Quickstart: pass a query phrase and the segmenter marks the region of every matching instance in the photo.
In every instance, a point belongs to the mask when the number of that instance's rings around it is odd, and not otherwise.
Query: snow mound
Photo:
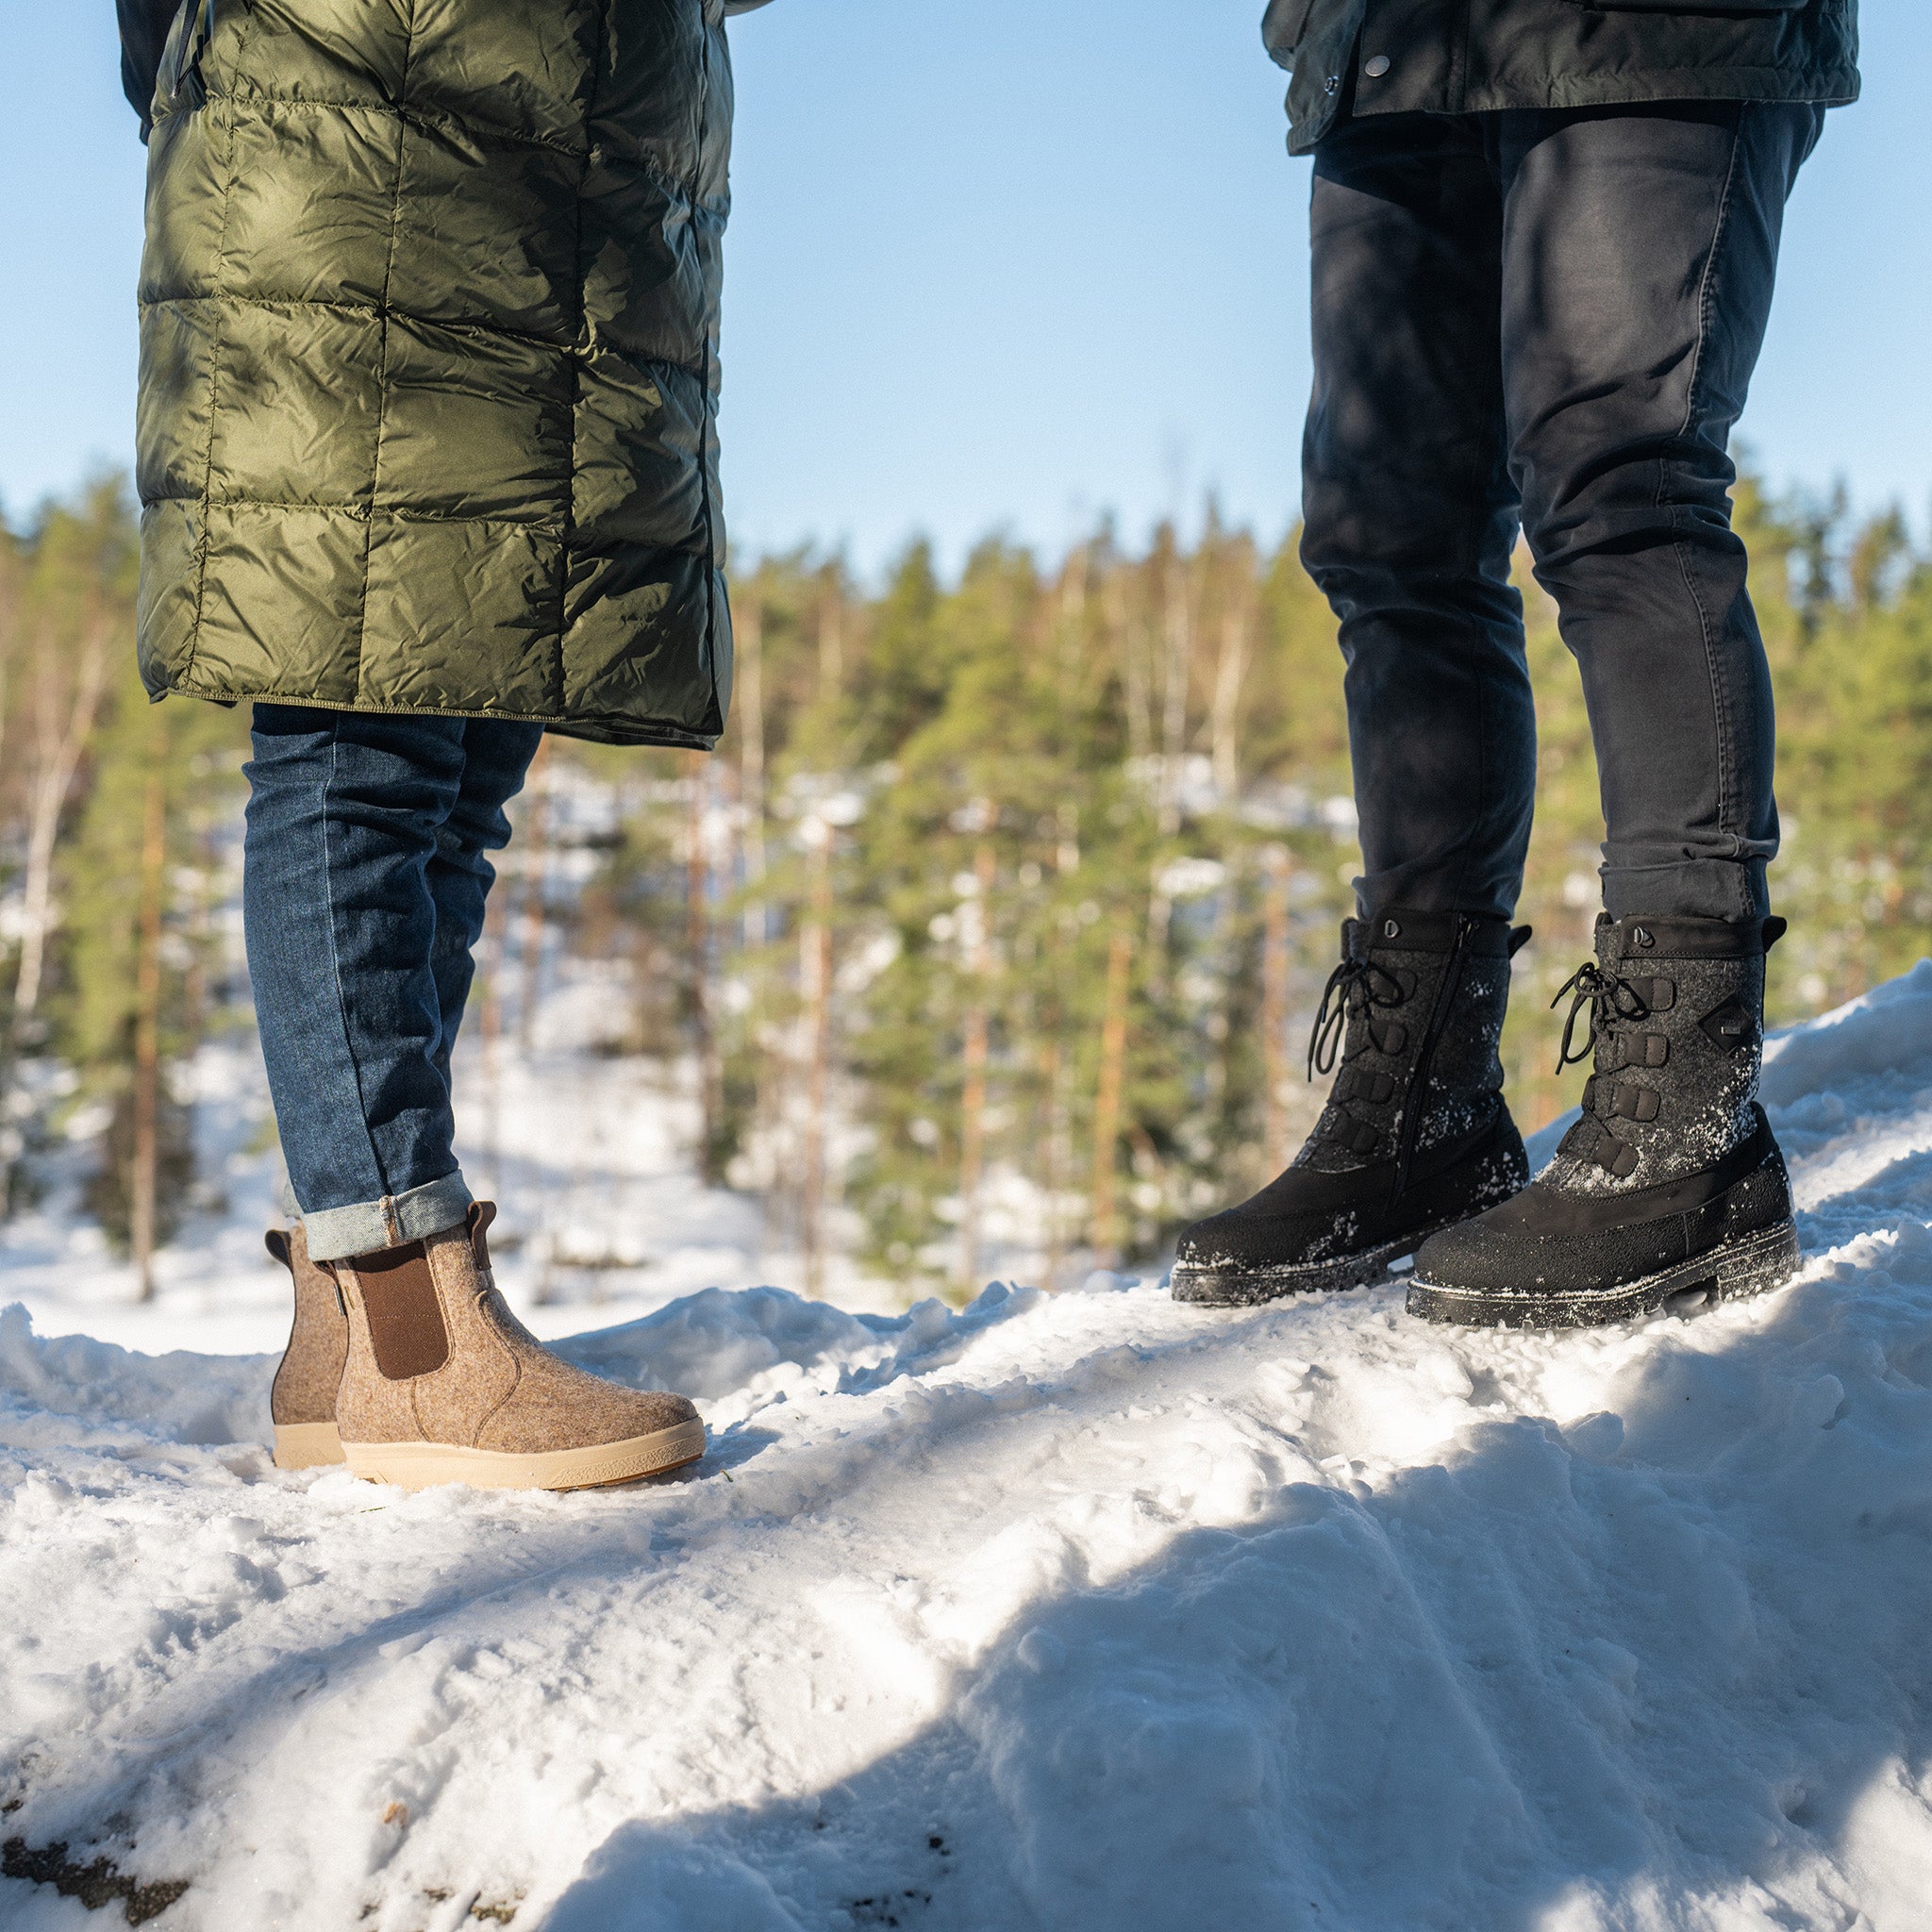
[[[1905,975],[1881,986],[1806,1025],[1786,1031],[1768,1041],[1763,1091],[1767,1106],[1788,1108],[1852,1083],[1882,1081],[1918,1070],[1921,1079],[1932,1058],[1932,959],[1922,959]]]
[[[35,1336],[26,1310],[17,1304],[0,1309],[0,1441],[11,1447],[87,1442],[225,1444],[253,1440],[261,1433],[275,1358],[212,1356],[178,1351],[157,1358],[75,1334],[48,1339]]]
[[[276,1474],[262,1448],[270,1357],[137,1354],[0,1317],[0,1789],[8,1932],[100,1924],[47,1878],[108,1858],[130,1883],[188,1882],[157,1924],[434,1932],[508,1924],[558,1932],[800,1932],[800,1928],[1112,1928],[1143,1923],[1378,1932],[1924,1927],[1932,1885],[1932,964],[1774,1043],[1765,1091],[1797,1181],[1807,1261],[1798,1281],[1759,1302],[1588,1336],[1464,1335],[1408,1323],[1393,1287],[1248,1311],[1205,1312],[1107,1276],[1061,1297],[994,1286],[967,1309],[862,1316],[769,1289],[710,1290],[561,1345],[575,1361],[640,1386],[681,1386],[705,1404],[714,1447],[691,1474],[626,1491],[565,1497],[393,1492],[335,1473]]]

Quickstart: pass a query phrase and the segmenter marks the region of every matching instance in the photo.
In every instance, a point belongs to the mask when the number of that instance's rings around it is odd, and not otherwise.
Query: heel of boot
[[[1777,1287],[1796,1272],[1802,1257],[1794,1224],[1788,1221],[1735,1241],[1693,1263],[1686,1264],[1665,1277],[1666,1291],[1654,1305],[1666,1313],[1687,1315],[1725,1301],[1757,1295]]]
[[[309,1424],[279,1424],[275,1425],[274,1462],[278,1469],[291,1470],[342,1463],[345,1459],[336,1422]]]
[[[1789,1221],[1744,1240],[1722,1254],[1716,1270],[1714,1300],[1722,1301],[1757,1294],[1778,1286],[1797,1271],[1802,1257],[1795,1225]]]

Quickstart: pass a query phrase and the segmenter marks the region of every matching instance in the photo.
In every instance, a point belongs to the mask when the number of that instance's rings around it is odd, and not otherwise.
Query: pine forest
[[[1031,1249],[1043,1282],[1158,1258],[1182,1224],[1251,1191],[1285,1161],[1316,1112],[1304,1042],[1357,869],[1334,622],[1286,539],[1271,549],[1209,509],[1191,542],[1166,526],[1136,544],[1105,526],[1062,558],[988,539],[950,581],[914,542],[874,586],[809,551],[741,561],[731,581],[737,642],[731,725],[714,755],[635,753],[550,738],[514,810],[468,1024],[483,1055],[528,1046],[548,991],[572,975],[602,1003],[598,1050],[641,1057],[692,1103],[694,1167],[761,1202],[767,1226],[815,1291],[834,1254],[920,1294],[978,1286],[993,1253]],[[125,487],[107,479],[0,535],[0,1210],[31,1202],[56,1145],[90,1146],[85,1208],[142,1271],[212,1177],[194,1174],[191,1066],[202,1041],[252,1025],[238,931],[246,712],[144,698],[132,661],[138,537]],[[1792,930],[1771,962],[1774,1022],[1818,1013],[1932,950],[1932,567],[1895,511],[1856,524],[1840,497],[1772,501],[1747,477],[1736,500],[1779,691],[1783,847],[1773,891]],[[1541,728],[1540,813],[1520,917],[1532,924],[1505,1044],[1511,1103],[1526,1131],[1575,1102],[1580,1072],[1558,1077],[1552,995],[1589,950],[1602,821],[1579,681],[1546,601],[1521,566]]]

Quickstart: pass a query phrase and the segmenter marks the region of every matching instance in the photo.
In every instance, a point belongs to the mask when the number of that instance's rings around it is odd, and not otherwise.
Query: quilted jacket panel
[[[187,0],[172,27],[155,95],[143,265],[138,478],[143,508],[141,662],[151,692],[526,720],[604,741],[709,745],[723,730],[731,662],[716,459],[717,322],[732,96],[722,0]]]

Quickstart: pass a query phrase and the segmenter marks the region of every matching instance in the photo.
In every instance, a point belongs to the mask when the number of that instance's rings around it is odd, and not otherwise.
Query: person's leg
[[[480,923],[482,847],[497,837],[502,798],[451,828],[465,794],[466,721],[256,706],[244,882],[244,925],[263,1049],[291,1184],[315,1260],[336,1260],[459,1224],[471,1201],[454,1154],[446,1055],[458,1015],[444,1011],[469,979],[449,941],[468,928],[440,923],[432,874],[451,901],[453,917]],[[451,873],[468,872],[470,886],[458,889]],[[503,791],[499,771],[487,793]]]
[[[463,725],[463,769],[458,791],[425,873],[436,917],[431,960],[441,1019],[441,1039],[432,1058],[447,1085],[452,1054],[475,975],[475,948],[483,931],[486,902],[496,874],[486,855],[505,847],[511,832],[504,808],[518,792],[542,738],[542,726],[508,721],[469,720]]]
[[[1338,615],[1364,872],[1357,889],[1365,919],[1395,907],[1507,918],[1513,912],[1527,847],[1535,785],[1535,720],[1524,653],[1521,599],[1508,582],[1517,505],[1506,460],[1498,325],[1503,208],[1474,117],[1396,116],[1346,123],[1317,150],[1310,219],[1314,385],[1305,439],[1303,560]]]
[[[1291,1167],[1254,1197],[1185,1231],[1177,1245],[1172,1290],[1179,1300],[1236,1305],[1373,1280],[1430,1231],[1478,1212],[1524,1185],[1527,1159],[1504,1101],[1498,1048],[1517,934],[1507,924],[1521,883],[1534,784],[1534,718],[1524,664],[1520,601],[1507,581],[1516,505],[1505,464],[1497,329],[1501,203],[1474,121],[1394,117],[1345,125],[1318,149],[1311,220],[1315,382],[1305,442],[1304,560],[1338,612],[1365,874],[1357,883],[1363,917],[1347,923],[1310,1054],[1310,1072],[1336,1073],[1326,1107]]]
[[[1728,436],[1741,409],[1768,318],[1784,202],[1822,123],[1823,109],[1797,104],[1690,104],[1488,117],[1505,187],[1503,348],[1511,451],[1539,578],[1557,601],[1563,637],[1579,662],[1597,750],[1606,823],[1604,893],[1610,915],[1682,915],[1738,920],[1767,912],[1765,864],[1776,853],[1773,703],[1768,666],[1745,584],[1746,550],[1730,526]]]
[[[1418,1255],[1410,1310],[1449,1321],[1574,1326],[1759,1291],[1787,1277],[1799,1257],[1788,1176],[1757,1095],[1766,952],[1783,924],[1765,916],[1765,864],[1776,849],[1771,681],[1745,588],[1745,549],[1729,527],[1727,443],[1766,325],[1783,203],[1823,116],[1812,108],[1721,103],[1492,117],[1489,125],[1505,189],[1504,365],[1515,465],[1540,577],[1557,599],[1564,637],[1580,662],[1596,742],[1607,834],[1596,956],[1574,975],[1572,1024],[1588,1012],[1592,1066],[1578,1118],[1542,1174],[1513,1201],[1431,1240]]]
[[[675,1394],[630,1391],[561,1362],[523,1328],[495,1287],[485,1237],[492,1208],[472,1202],[455,1162],[447,1070],[491,874],[486,854],[508,839],[502,806],[517,788],[541,733],[527,727],[262,706],[256,707],[243,914],[265,1058],[309,1253],[278,1246],[291,1259],[325,1263],[342,1334],[303,1337],[305,1274],[297,1272],[297,1327],[285,1366],[337,1349],[304,1395],[298,1437],[277,1417],[277,1450],[287,1463],[341,1458],[355,1474],[410,1487],[460,1480],[479,1487],[566,1489],[625,1482],[686,1464],[704,1453],[706,1430],[692,1404]],[[321,1416],[329,1367],[339,1362],[330,1429]]]

